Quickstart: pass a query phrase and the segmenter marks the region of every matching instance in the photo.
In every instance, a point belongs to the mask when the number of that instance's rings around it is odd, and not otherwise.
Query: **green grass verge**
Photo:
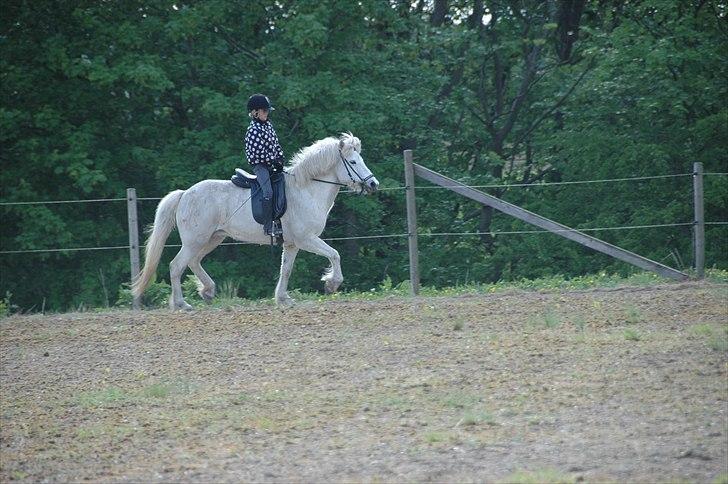
[[[487,284],[472,284],[441,288],[421,287],[420,295],[426,297],[445,297],[467,295],[490,294],[520,290],[529,291],[560,291],[637,286],[648,286],[658,284],[668,284],[673,282],[650,272],[641,272],[626,277],[602,272],[597,274],[582,276],[568,279],[560,275],[530,280],[504,281]],[[317,302],[342,300],[343,301],[364,301],[395,297],[405,297],[411,294],[409,281],[404,281],[394,286],[390,278],[386,278],[379,286],[368,291],[344,291],[329,295],[314,293],[303,293],[295,289],[288,292],[295,300]],[[231,306],[274,306],[273,299],[253,300],[241,298],[220,298],[212,303],[212,307],[223,308]],[[728,270],[711,269],[706,271],[706,280],[715,283],[728,283]],[[642,315],[635,309],[627,313],[628,321],[632,323],[640,322]],[[194,296],[187,301],[196,306],[202,307],[206,304]],[[559,323],[545,315],[543,323],[547,326]]]
[[[459,285],[450,287],[421,287],[420,295],[424,297],[446,297],[467,295],[490,294],[513,291],[562,291],[629,286],[648,286],[656,284],[667,284],[673,282],[650,272],[639,272],[626,277],[618,275],[602,272],[595,274],[569,278],[559,275],[543,278],[508,281],[500,281],[495,283]],[[379,286],[366,291],[343,291],[330,295],[315,293],[304,293],[294,289],[288,292],[297,301],[319,302],[330,301],[366,301],[394,297],[408,297],[411,293],[409,281],[403,281],[395,286],[388,276]],[[253,300],[235,296],[239,287],[231,281],[222,281],[218,287],[218,294],[211,304],[205,303],[197,293],[196,277],[188,275],[183,285],[186,300],[195,307],[200,308],[208,307],[222,309],[237,307],[273,307],[275,302],[270,298]],[[154,282],[145,293],[145,304],[147,308],[165,308],[171,291],[169,284],[162,282]],[[728,270],[716,269],[707,269],[706,280],[713,283],[728,284]],[[115,308],[131,308],[132,298],[129,288],[120,290],[120,296]],[[627,315],[627,322],[638,323],[643,316],[634,308]],[[10,312],[8,299],[0,305],[0,318]],[[560,324],[546,313],[543,324],[547,326]],[[455,323],[454,330],[462,329],[461,325]],[[107,308],[90,309],[96,311],[107,311]]]

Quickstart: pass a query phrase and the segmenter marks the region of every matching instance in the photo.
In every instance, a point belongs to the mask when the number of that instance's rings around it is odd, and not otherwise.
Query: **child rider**
[[[263,205],[272,208],[272,189],[270,179],[271,173],[280,173],[283,169],[284,155],[273,126],[268,119],[270,112],[274,110],[268,97],[261,94],[253,94],[248,100],[247,107],[251,121],[245,136],[245,150],[247,158],[258,180],[264,198]],[[264,226],[265,235],[277,236],[282,235],[280,224],[272,221],[272,211],[267,214],[268,221]]]

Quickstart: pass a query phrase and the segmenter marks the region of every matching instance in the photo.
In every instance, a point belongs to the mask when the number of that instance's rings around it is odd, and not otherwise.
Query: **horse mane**
[[[331,169],[339,160],[339,142],[341,141],[352,146],[357,151],[361,150],[361,141],[350,133],[342,133],[340,138],[328,137],[320,140],[309,146],[302,149],[292,157],[288,171],[293,176],[288,179],[288,183],[299,185],[306,183],[312,179]]]

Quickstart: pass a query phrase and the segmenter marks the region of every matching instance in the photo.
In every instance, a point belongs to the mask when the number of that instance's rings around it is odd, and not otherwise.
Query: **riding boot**
[[[267,235],[271,235],[272,229],[272,208],[273,210],[272,201],[270,198],[263,198],[261,202],[263,214],[265,220],[264,227],[264,233]]]

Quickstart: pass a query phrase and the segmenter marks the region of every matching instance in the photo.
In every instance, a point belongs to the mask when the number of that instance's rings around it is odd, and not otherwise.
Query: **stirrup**
[[[279,220],[273,220],[272,223],[271,231],[270,235],[273,236],[278,237],[282,236],[282,227]]]

